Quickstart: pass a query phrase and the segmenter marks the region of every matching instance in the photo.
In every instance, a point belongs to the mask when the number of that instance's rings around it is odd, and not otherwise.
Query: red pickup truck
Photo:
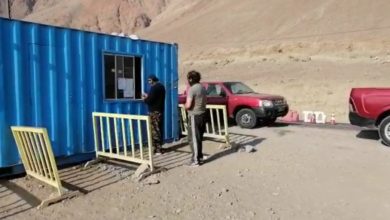
[[[363,127],[375,128],[379,128],[379,135],[383,143],[390,146],[390,88],[353,88],[350,93],[349,106],[349,119],[351,124]]]
[[[284,97],[277,95],[262,94],[254,92],[253,90],[246,85],[240,82],[202,82],[202,86],[206,87],[207,95],[207,103],[212,104],[227,105],[228,117],[234,119],[239,126],[243,128],[254,128],[260,120],[266,123],[273,123],[279,117],[285,116],[289,109],[289,107]],[[185,103],[187,89],[183,94],[179,94],[179,103],[181,104]]]

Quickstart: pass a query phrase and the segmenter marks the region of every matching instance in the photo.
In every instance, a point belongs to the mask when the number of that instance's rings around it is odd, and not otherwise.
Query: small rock
[[[379,57],[376,56],[371,59],[378,60],[379,60]]]
[[[229,202],[228,205],[233,206],[234,203],[233,202]]]
[[[101,167],[100,165],[100,169],[104,171],[106,171],[108,169],[106,165],[102,165]]]
[[[156,216],[155,215],[152,215],[148,216],[148,218],[156,218]]]
[[[269,208],[269,210],[268,211],[272,214],[276,214],[276,212],[277,211],[273,210],[273,208]]]
[[[132,174],[132,179],[135,180],[141,180],[139,179],[143,176],[141,175],[145,173],[149,170],[149,168],[148,164],[141,164],[137,169],[133,175]]]
[[[256,150],[253,146],[249,145],[245,145],[245,150],[247,153],[251,153],[256,151]]]
[[[210,184],[213,184],[215,182],[212,180],[211,179]]]
[[[238,152],[241,153],[245,152],[246,151],[244,147],[240,147],[239,149],[238,147]]]
[[[179,214],[183,211],[181,209],[177,209],[175,212],[177,214]]]
[[[309,57],[301,59],[302,62],[307,62],[311,61],[311,57]]]
[[[145,178],[145,182],[143,182],[147,185],[159,184],[160,182],[154,174],[153,176],[151,176],[146,179]]]
[[[249,216],[254,217],[256,214],[254,211],[249,211]]]
[[[222,192],[229,192],[229,189],[225,188],[222,188]]]
[[[277,196],[279,195],[279,192],[276,192],[272,193],[272,195]]]
[[[37,186],[40,188],[44,188],[44,185],[39,184],[41,185]]]

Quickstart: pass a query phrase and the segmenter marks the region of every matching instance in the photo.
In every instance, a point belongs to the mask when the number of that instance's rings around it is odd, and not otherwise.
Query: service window
[[[137,99],[141,99],[142,92],[141,67],[141,58],[136,56],[127,56],[115,54],[104,54],[104,89],[105,93],[104,95],[105,99],[112,100],[120,100]]]

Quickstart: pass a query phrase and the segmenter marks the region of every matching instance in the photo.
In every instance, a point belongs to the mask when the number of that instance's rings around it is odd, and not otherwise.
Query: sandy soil
[[[390,150],[379,143],[377,133],[370,131],[310,128],[303,126],[285,126],[280,124],[273,127],[266,127],[249,130],[243,130],[232,127],[231,132],[244,134],[233,134],[232,139],[236,142],[255,146],[257,152],[249,153],[218,149],[219,143],[206,142],[206,152],[212,156],[209,162],[197,168],[182,166],[189,158],[188,146],[176,147],[174,151],[156,159],[160,165],[168,166],[168,170],[152,177],[158,180],[159,184],[135,183],[128,177],[135,169],[109,164],[100,164],[81,172],[78,167],[61,171],[65,181],[83,189],[88,194],[39,210],[30,207],[34,200],[32,196],[26,201],[26,192],[14,189],[22,187],[36,195],[49,195],[53,190],[34,181],[23,178],[1,183],[0,194],[0,217],[7,217],[11,219],[232,219],[388,219],[390,215],[390,204],[388,200],[390,193],[388,170],[390,169]]]

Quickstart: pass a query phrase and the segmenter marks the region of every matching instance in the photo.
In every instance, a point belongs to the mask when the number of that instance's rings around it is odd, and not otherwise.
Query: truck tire
[[[390,146],[390,115],[386,117],[381,121],[381,122],[379,126],[379,135],[382,141],[386,146]]]
[[[257,123],[257,119],[255,114],[254,111],[248,108],[244,108],[237,112],[235,118],[237,125],[238,125],[242,128],[244,128],[251,129],[255,127]]]

